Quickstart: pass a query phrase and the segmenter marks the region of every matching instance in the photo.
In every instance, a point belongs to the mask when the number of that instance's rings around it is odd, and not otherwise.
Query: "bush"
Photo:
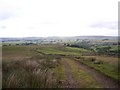
[[[93,62],[97,59],[95,57],[93,57],[89,58],[89,60]]]

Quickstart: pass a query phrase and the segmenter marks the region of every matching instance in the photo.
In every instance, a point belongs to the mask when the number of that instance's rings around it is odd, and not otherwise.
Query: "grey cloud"
[[[114,29],[118,29],[118,22],[101,22],[94,24],[89,27],[96,28],[101,28]]]
[[[7,27],[5,26],[1,26],[1,29],[5,29]]]

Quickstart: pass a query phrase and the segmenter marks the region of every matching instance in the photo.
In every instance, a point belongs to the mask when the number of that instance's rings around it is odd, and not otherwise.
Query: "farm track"
[[[118,88],[118,86],[117,82],[114,81],[114,80],[107,76],[96,70],[95,69],[88,66],[80,62],[67,58],[67,60],[65,60],[62,61],[65,63],[63,63],[65,67],[65,71],[67,76],[67,82],[65,87],[70,88],[80,88],[80,86],[75,80],[73,76],[73,74],[71,70],[71,67],[68,62],[70,62],[68,60],[73,60],[71,61],[74,62],[79,68],[80,69],[84,70],[84,71],[90,75],[104,87],[102,88]]]
[[[82,69],[94,77],[97,81],[101,83],[104,88],[118,88],[118,83],[111,78],[98,71],[93,68],[86,65],[80,62],[76,61],[75,60],[76,65],[77,65]]]
[[[69,56],[55,55],[56,56],[60,56],[61,58],[65,58],[63,59],[62,60],[63,64],[64,64],[66,76],[67,76],[67,80],[65,82],[65,87],[68,88],[80,88],[80,86],[74,78],[73,74],[71,70],[71,67],[68,62],[70,61],[63,60],[66,58],[68,60],[72,60],[72,63],[73,62],[81,69],[88,73],[89,74],[97,81],[104,87],[102,88],[118,88],[118,83],[116,81],[100,72],[91,67],[86,65],[81,62],[79,62],[75,60],[73,60],[69,57]],[[44,55],[46,54],[39,52],[40,53]]]
[[[75,80],[73,74],[71,70],[71,67],[66,60],[63,60],[64,68],[65,66],[65,71],[67,78],[66,82],[65,83],[65,88],[78,88],[78,85]]]

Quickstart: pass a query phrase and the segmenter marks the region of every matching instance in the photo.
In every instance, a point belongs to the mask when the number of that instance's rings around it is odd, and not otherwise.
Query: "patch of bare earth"
[[[65,86],[63,87],[68,88],[78,88],[78,85],[73,76],[73,74],[71,70],[71,67],[67,61],[67,60],[64,59],[63,62],[65,68],[65,72],[67,77],[67,80],[65,82]]]

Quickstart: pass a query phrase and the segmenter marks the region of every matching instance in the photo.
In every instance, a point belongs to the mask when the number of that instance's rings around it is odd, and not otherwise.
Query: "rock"
[[[104,62],[100,61],[96,61],[95,59],[94,64],[102,64]]]

